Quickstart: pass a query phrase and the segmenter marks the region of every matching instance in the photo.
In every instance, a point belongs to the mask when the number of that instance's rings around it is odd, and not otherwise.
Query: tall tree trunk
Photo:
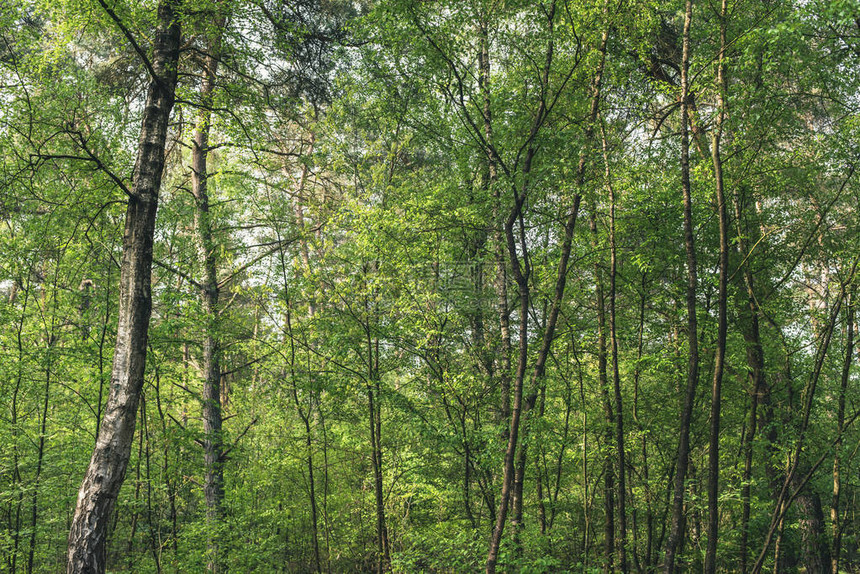
[[[722,0],[720,14],[720,48],[717,71],[717,104],[719,109],[712,137],[711,153],[716,187],[716,197],[719,225],[719,275],[718,298],[718,331],[713,372],[710,421],[708,484],[708,538],[704,570],[705,574],[714,574],[716,570],[717,548],[719,521],[718,493],[719,489],[719,442],[721,407],[721,387],[726,353],[727,323],[728,239],[728,220],[724,189],[723,166],[721,155],[721,142],[724,120],[726,116],[726,98],[727,84],[725,62],[727,45],[726,38],[727,0]]]
[[[146,397],[144,394],[141,398],[140,415],[143,422],[143,436],[145,440],[145,446],[144,453],[145,457],[146,479],[146,510],[150,542],[150,548],[156,568],[156,574],[162,574],[161,557],[162,542],[160,521],[155,520],[152,501],[152,482],[153,478],[151,472],[151,444],[149,430],[149,425],[146,413]]]
[[[142,120],[138,152],[126,215],[121,269],[117,335],[109,395],[98,439],[79,492],[69,534],[67,573],[101,573],[105,571],[108,522],[124,478],[133,440],[137,407],[143,383],[147,346],[148,327],[151,314],[151,269],[155,219],[163,169],[169,117],[174,104],[180,37],[180,27],[175,0],[162,0],[158,7],[158,26],[154,43],[151,78]]]
[[[649,472],[648,441],[646,433],[642,432],[640,447],[642,458],[642,479],[644,486],[644,495],[646,508],[644,570],[649,573],[652,568],[652,553],[654,537],[654,515]],[[634,390],[632,414],[634,423],[639,430],[643,430],[643,426],[639,419],[639,387],[641,375],[641,365],[643,356],[647,276],[643,270],[640,296],[639,300],[637,338],[637,352],[633,375]]]
[[[315,407],[320,412],[318,391],[311,389],[306,412],[302,407],[296,382],[296,363],[295,340],[291,322],[292,308],[292,299],[287,296],[287,327],[289,339],[292,386],[292,392],[297,411],[303,423],[305,430],[306,464],[308,473],[309,499],[311,514],[311,530],[315,572],[322,573],[322,564],[319,537],[319,512],[316,491],[317,490],[314,458],[312,422]],[[307,201],[306,189],[310,172],[308,163],[302,163],[294,207],[295,221],[299,231],[299,248],[304,271],[308,278],[312,275],[308,237],[303,202]],[[285,289],[287,293],[287,272],[288,266],[284,249],[282,245],[278,250]],[[312,321],[316,314],[316,304],[312,297],[308,302],[308,319]],[[310,132],[306,155],[313,155],[316,134]],[[283,242],[283,238],[278,231],[278,243]],[[319,290],[323,291],[324,285],[318,285]]]
[[[216,84],[223,32],[226,22],[225,15],[216,14],[208,45],[208,52],[204,59],[204,75],[200,93],[200,108],[193,136],[192,157],[192,191],[195,201],[195,227],[198,257],[203,273],[203,280],[199,287],[205,322],[202,350],[204,449],[205,475],[203,488],[206,507],[207,539],[207,571],[217,573],[223,570],[219,528],[223,519],[224,484],[220,354],[219,313],[218,305],[220,294],[217,273],[216,250],[212,232],[208,180],[208,160],[212,102]]]
[[[597,354],[598,364],[598,382],[604,415],[604,433],[606,446],[604,456],[604,508],[605,512],[604,529],[604,547],[605,559],[604,572],[608,573],[613,571],[615,548],[615,469],[609,445],[613,443],[613,423],[615,417],[609,391],[606,330],[605,296],[604,292],[601,266],[599,261],[595,260],[594,266],[595,280],[595,295],[597,311],[598,329],[597,336],[598,350]],[[598,236],[595,209],[593,206],[589,221],[592,234],[594,250],[598,249]]]
[[[516,376],[508,439],[504,462],[503,481],[498,511],[489,549],[486,567],[487,574],[494,574],[508,507],[508,502],[511,495],[514,481],[516,445],[518,441],[520,417],[522,404],[522,388],[525,375],[528,344],[527,333],[528,301],[528,289],[526,281],[517,281],[520,286],[520,309],[521,317],[518,366]],[[505,226],[509,236],[509,241],[513,243],[512,223]],[[518,267],[516,275],[522,275]],[[519,267],[519,262],[517,258],[514,263]]]
[[[10,559],[8,561],[9,568],[12,573],[17,573],[17,563],[22,531],[22,514],[25,492],[22,484],[21,465],[18,443],[20,431],[19,418],[19,398],[24,377],[25,356],[23,330],[26,319],[28,303],[30,299],[31,291],[30,283],[28,278],[24,291],[24,297],[21,310],[20,319],[16,326],[16,343],[17,349],[16,374],[10,409],[11,418],[12,456],[12,485],[17,491],[13,521],[11,517],[13,513],[10,507],[10,523],[13,541]],[[12,296],[16,295],[18,289],[14,289]],[[14,303],[14,299],[10,298],[10,303]],[[18,284],[17,280],[14,285]]]
[[[521,416],[524,410],[523,395],[528,359],[528,320],[531,300],[529,283],[530,265],[526,240],[523,208],[526,198],[528,181],[536,151],[535,145],[528,145],[524,157],[522,171],[522,189],[518,188],[515,182],[512,186],[513,204],[504,226],[507,252],[519,293],[520,310],[519,342],[516,374],[514,380],[513,401],[504,460],[501,496],[495,524],[491,537],[485,569],[488,574],[494,574],[498,559],[502,536],[509,509],[509,501],[516,490],[516,456],[519,439]],[[554,305],[547,323],[541,351],[534,367],[535,381],[542,376],[544,367],[555,326],[554,313],[557,320],[558,310]],[[530,130],[529,141],[533,142],[540,131],[548,111],[546,98],[542,98]],[[549,84],[549,75],[554,53],[554,42],[551,38],[548,44],[545,65],[542,71],[541,83],[544,96]],[[565,240],[572,239],[572,230],[578,214],[578,198],[577,194],[574,208],[568,216]],[[564,275],[559,275],[562,292],[566,275],[566,268],[570,247],[568,242],[567,251],[563,247],[559,271],[565,270]],[[554,24],[556,5],[554,1],[546,14],[551,31]],[[515,526],[521,520],[521,516],[514,516]],[[488,153],[496,154],[495,149],[488,146]],[[557,296],[559,284],[558,279],[556,284]]]
[[[612,362],[615,440],[618,485],[617,490],[618,520],[618,554],[620,570],[625,574],[628,572],[627,549],[626,461],[623,414],[623,404],[619,368],[617,327],[616,320],[617,270],[616,205],[615,187],[612,185],[609,158],[608,144],[603,124],[601,122],[601,139],[605,170],[606,186],[610,200],[609,237],[610,251],[609,288],[609,329],[611,358]]]
[[[286,312],[285,317],[287,339],[286,343],[289,347],[290,379],[292,396],[299,416],[302,421],[305,431],[305,461],[307,466],[309,489],[309,499],[311,514],[311,524],[314,567],[317,573],[321,573],[321,562],[319,546],[318,517],[313,450],[313,434],[311,426],[311,419],[314,408],[313,391],[306,411],[304,410],[299,396],[296,371],[297,363],[295,345],[296,339],[292,325],[292,299],[290,295],[287,274],[288,266],[285,251],[282,244],[278,250],[284,290]],[[281,242],[281,237],[279,232],[277,241]]]
[[[674,574],[676,555],[683,534],[684,514],[684,499],[685,483],[689,461],[689,440],[691,419],[698,379],[698,365],[699,361],[697,332],[698,328],[696,313],[697,267],[693,225],[689,159],[690,153],[689,128],[689,74],[690,52],[690,29],[692,18],[692,0],[686,0],[683,32],[681,74],[681,176],[684,210],[684,230],[687,267],[687,289],[686,296],[689,351],[686,386],[680,419],[679,445],[677,454],[670,530],[666,545],[664,564],[666,574]]]
[[[838,574],[841,550],[843,527],[840,522],[841,472],[841,459],[842,437],[845,427],[845,416],[846,396],[854,350],[854,331],[855,311],[854,292],[850,293],[846,302],[846,323],[845,352],[841,375],[837,414],[837,439],[832,472],[833,484],[830,514],[832,531],[831,574]]]
[[[591,542],[590,533],[591,523],[588,454],[589,449],[588,436],[589,425],[588,412],[586,405],[585,386],[583,372],[583,366],[576,348],[575,340],[571,337],[570,347],[576,366],[579,391],[580,409],[582,416],[582,424],[581,431],[582,441],[580,445],[581,457],[581,470],[583,495],[582,499],[583,515],[582,542],[583,569],[587,569],[589,565],[589,553]],[[560,482],[560,474],[556,476]],[[557,481],[556,488],[560,485]]]
[[[578,214],[582,189],[584,185],[587,166],[587,151],[593,142],[595,125],[598,116],[606,47],[609,31],[605,29],[599,47],[600,58],[592,83],[592,97],[588,123],[585,128],[585,136],[586,146],[580,154],[575,180],[577,192],[573,199],[573,205],[566,222],[562,251],[562,259],[559,264],[559,271],[563,268],[566,272],[571,246],[573,232]],[[556,283],[556,295],[552,302],[551,316],[544,328],[544,337],[550,334],[550,340],[545,339],[538,356],[531,387],[523,405],[523,415],[528,416],[533,411],[543,385],[543,368],[552,342],[551,336],[555,328],[559,307],[563,298],[563,288],[567,277],[559,276]],[[519,533],[523,526],[523,493],[525,470],[527,459],[527,443],[525,439],[528,432],[528,425],[523,430],[523,441],[518,453],[513,490],[513,513],[512,524],[514,532],[515,548],[519,548]],[[524,245],[521,252],[528,253]],[[604,5],[604,14],[609,6]],[[552,45],[549,46],[549,54],[551,55]]]
[[[498,170],[497,159],[495,155],[492,116],[492,106],[490,77],[491,69],[489,50],[489,17],[485,15],[479,27],[480,50],[479,55],[479,87],[482,98],[483,134],[486,157],[486,169],[483,175],[483,187],[491,191],[493,199],[492,245],[495,262],[495,276],[493,281],[500,332],[500,363],[498,368],[500,388],[499,422],[503,424],[509,421],[511,405],[511,355],[510,312],[508,306],[506,251],[501,210],[501,189],[498,185]]]
[[[52,384],[53,348],[56,341],[54,333],[54,321],[52,317],[50,332],[46,333],[46,351],[45,382],[39,432],[39,439],[37,445],[37,462],[32,487],[30,534],[27,568],[28,574],[34,572],[34,565],[38,520],[38,498],[44,459],[47,428],[47,419],[50,401],[50,393]],[[56,284],[53,291],[56,292]]]
[[[383,468],[381,434],[381,406],[380,402],[381,386],[379,374],[379,340],[372,337],[368,327],[367,336],[368,370],[367,390],[368,398],[368,419],[370,431],[372,458],[372,464],[374,475],[374,488],[377,525],[377,572],[381,574],[388,571],[390,567],[390,552],[384,505]]]
[[[767,391],[764,372],[764,358],[759,325],[759,314],[754,289],[754,279],[747,262],[743,263],[744,282],[747,294],[747,303],[750,321],[742,326],[746,347],[747,368],[752,385],[747,430],[743,437],[742,447],[744,459],[741,494],[742,508],[740,549],[741,574],[746,574],[748,570],[749,540],[749,527],[751,511],[751,487],[754,441],[758,428],[758,411],[762,396]],[[739,230],[738,237],[738,250],[743,258],[748,254],[747,245],[743,235]],[[739,200],[735,194],[735,217],[740,227],[741,210]]]
[[[487,574],[494,574],[508,507],[508,497],[513,494],[515,511],[513,521],[516,530],[522,523],[522,502],[526,455],[526,441],[520,446],[519,465],[515,459],[519,438],[521,416],[526,415],[533,409],[542,388],[546,362],[549,356],[564,294],[575,226],[577,221],[586,166],[586,152],[581,153],[577,173],[577,188],[565,224],[555,284],[555,290],[541,340],[541,345],[532,371],[529,393],[523,401],[523,395],[528,355],[528,317],[531,304],[529,281],[531,271],[523,210],[528,191],[527,184],[537,149],[529,144],[524,155],[521,189],[513,188],[514,204],[504,227],[511,267],[519,290],[520,306],[519,349],[517,370],[513,392],[513,405],[506,453],[500,506],[491,540],[486,567]],[[554,41],[550,40],[547,47],[545,66],[542,71],[542,98],[530,131],[529,141],[533,142],[551,108],[546,97],[554,53]],[[598,112],[608,30],[602,36],[599,65],[592,82],[592,104],[589,121],[586,127],[586,141],[591,142],[593,138],[594,123]],[[546,14],[549,30],[553,30],[557,4],[553,2]],[[516,236],[514,226],[518,227]]]

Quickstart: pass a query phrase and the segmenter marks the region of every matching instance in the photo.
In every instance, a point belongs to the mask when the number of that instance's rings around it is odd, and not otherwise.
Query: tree
[[[855,569],[857,470],[856,356],[857,216],[857,7],[853,1],[674,2],[317,1],[106,3],[10,1],[0,10],[0,553],[0,567],[13,573],[63,570],[71,545],[109,571],[530,571],[833,571]],[[75,492],[88,461],[108,474],[88,474],[70,540]]]
[[[80,489],[69,535],[67,572],[105,572],[108,521],[124,478],[134,435],[136,415],[143,381],[151,307],[150,283],[155,219],[162,176],[169,118],[175,100],[180,36],[179,14],[173,0],[165,0],[158,5],[158,28],[155,36],[152,61],[144,59],[151,75],[141,126],[138,155],[131,189],[126,190],[128,204],[123,242],[123,257],[120,274],[120,299],[117,334],[109,395],[93,455]]]

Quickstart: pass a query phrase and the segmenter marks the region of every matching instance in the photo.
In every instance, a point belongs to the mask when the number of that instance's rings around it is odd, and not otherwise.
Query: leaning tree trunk
[[[175,0],[161,0],[158,9],[158,26],[155,37],[151,79],[141,125],[138,153],[126,214],[121,271],[117,335],[109,395],[95,448],[80,489],[68,539],[68,574],[105,572],[108,522],[124,478],[134,435],[137,406],[142,389],[146,355],[148,327],[151,314],[151,270],[154,230],[159,190],[163,171],[168,122],[174,102],[180,37],[180,25],[177,19]]]

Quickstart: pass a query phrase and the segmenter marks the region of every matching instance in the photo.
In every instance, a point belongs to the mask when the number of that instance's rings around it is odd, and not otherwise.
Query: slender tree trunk
[[[372,337],[368,329],[367,341],[368,363],[368,379],[367,383],[368,403],[368,420],[370,428],[372,459],[372,464],[374,475],[374,488],[376,508],[377,528],[377,572],[381,574],[388,571],[390,566],[390,555],[388,535],[385,516],[383,478],[382,474],[383,470],[381,439],[381,414],[380,395],[381,387],[378,368],[378,355],[379,351],[378,340]]]
[[[536,454],[535,461],[535,465],[538,470],[536,474],[536,493],[538,501],[538,519],[540,531],[542,536],[546,535],[548,521],[546,505],[545,503],[546,493],[544,485],[545,481],[544,473],[540,463],[545,462],[545,452]]]
[[[110,265],[106,265],[105,292],[105,299],[104,301],[105,309],[99,336],[98,345],[99,352],[98,359],[99,387],[98,392],[95,435],[96,441],[100,432],[100,426],[102,418],[104,391],[104,386],[106,379],[106,360],[107,332],[110,321],[111,297],[111,291],[113,264],[111,260]]]
[[[548,470],[546,466],[546,449],[541,445],[535,455],[536,481],[536,493],[538,501],[538,517],[541,535],[545,535],[547,528],[547,513],[545,501],[546,496],[545,483],[548,487]],[[546,390],[544,386],[541,390],[538,409],[538,417],[543,418],[546,406]]]
[[[843,528],[839,518],[841,490],[841,459],[842,435],[845,429],[845,416],[846,396],[854,350],[854,330],[855,312],[854,293],[852,292],[846,302],[846,327],[845,352],[841,375],[840,390],[837,413],[837,442],[835,446],[835,451],[832,474],[833,482],[832,496],[830,513],[832,533],[831,574],[838,574],[840,559]]]
[[[779,519],[774,547],[774,556],[773,563],[774,565],[773,574],[780,574],[785,565],[785,557],[782,551],[782,543],[785,523],[784,508],[784,504],[781,503],[777,506],[781,515]]]
[[[156,568],[157,574],[161,574],[162,570],[161,561],[161,532],[160,521],[155,520],[152,502],[151,448],[150,444],[149,425],[146,413],[146,395],[141,396],[141,417],[143,424],[143,436],[145,440],[145,447],[144,451],[146,475],[146,509],[150,543],[150,548]]]
[[[516,472],[515,459],[519,437],[521,416],[523,403],[523,387],[527,366],[528,344],[528,318],[530,295],[527,277],[523,272],[516,246],[513,226],[520,214],[522,203],[516,197],[514,209],[505,225],[509,253],[519,289],[520,309],[519,344],[518,363],[514,387],[514,392],[507,446],[505,453],[502,488],[496,520],[491,540],[486,566],[486,574],[494,574],[509,504],[509,500],[513,492]]]
[[[604,529],[605,559],[604,572],[610,572],[614,571],[615,539],[615,493],[616,489],[615,476],[615,469],[611,451],[608,447],[613,441],[613,425],[615,417],[609,391],[606,328],[605,296],[600,261],[596,259],[594,264],[595,284],[595,293],[598,327],[597,336],[598,350],[597,354],[598,364],[598,382],[604,414],[604,434],[607,447],[604,451],[604,506],[605,514]],[[599,247],[597,222],[595,212],[597,207],[592,207],[589,223],[593,239],[593,246],[596,252]]]
[[[565,414],[561,445],[555,463],[555,472],[552,482],[547,477],[547,487],[548,491],[552,486],[551,501],[547,530],[552,528],[558,511],[558,498],[561,488],[564,461],[566,448],[570,431],[571,421],[571,416],[573,408],[573,389],[570,381],[566,379]],[[587,464],[583,465],[583,484],[584,495],[587,499],[587,482],[586,478]],[[587,442],[583,436],[583,447],[587,446]],[[586,420],[584,426],[588,425]]]
[[[705,574],[714,574],[716,570],[718,531],[719,527],[719,451],[721,404],[722,400],[721,387],[726,353],[727,323],[728,239],[728,219],[724,188],[723,167],[721,155],[721,143],[723,124],[726,114],[726,100],[727,82],[725,69],[727,0],[722,0],[720,15],[720,49],[717,72],[718,112],[715,126],[712,135],[711,153],[716,187],[716,197],[719,225],[719,276],[718,299],[718,328],[712,385],[708,481],[708,538],[704,570]]]
[[[20,319],[17,323],[16,330],[17,356],[16,375],[11,404],[11,424],[13,463],[12,477],[13,485],[17,492],[13,522],[11,518],[12,512],[10,508],[10,517],[13,541],[10,563],[10,571],[16,573],[21,534],[22,513],[25,493],[22,483],[20,456],[18,444],[19,438],[19,397],[24,377],[24,347],[23,328],[25,323],[28,304],[31,292],[29,280],[25,289]]]
[[[515,559],[521,558],[522,554],[521,532],[524,526],[523,519],[523,505],[524,483],[528,451],[526,440],[528,433],[528,426],[529,420],[527,416],[531,409],[526,398],[523,408],[524,422],[521,432],[523,438],[517,452],[517,458],[515,466],[514,483],[512,491],[512,510],[511,529],[513,545],[513,552]]]
[[[168,501],[168,519],[171,525],[170,536],[170,542],[175,556],[178,552],[178,520],[176,504],[176,480],[171,480],[169,460],[172,449],[171,441],[164,441],[162,465],[160,471],[161,476],[164,478],[165,484],[164,485]],[[162,433],[167,434],[167,422],[161,400],[162,396],[160,374],[157,361],[155,362],[153,370],[155,389],[156,405],[161,425],[161,429]],[[177,458],[181,458],[181,453],[176,453]],[[159,554],[160,554],[164,544],[159,547]]]
[[[318,392],[311,388],[306,412],[302,407],[296,383],[295,368],[296,364],[295,341],[291,320],[292,301],[290,298],[287,302],[287,323],[291,362],[292,390],[294,402],[305,429],[306,462],[308,474],[309,498],[311,518],[312,541],[315,572],[322,573],[322,564],[319,539],[319,511],[317,502],[313,439],[313,433],[311,425],[315,404],[319,412]],[[306,187],[310,172],[307,163],[302,163],[294,207],[295,220],[300,234],[299,242],[300,254],[305,273],[310,277],[312,273],[303,202],[307,200]],[[283,249],[279,249],[285,289],[287,285],[286,271],[288,267]],[[312,321],[316,313],[315,301],[311,299],[308,303],[308,318]],[[310,133],[307,155],[312,155],[315,143],[315,133]],[[277,241],[283,241],[279,232]],[[318,289],[323,290],[321,284]],[[310,374],[310,365],[307,370]]]
[[[299,397],[296,368],[297,364],[295,345],[296,340],[292,325],[292,299],[290,295],[287,273],[288,266],[284,249],[281,247],[278,251],[280,259],[286,311],[285,316],[287,340],[285,342],[289,348],[290,377],[292,395],[297,411],[305,430],[305,461],[307,466],[309,489],[309,499],[311,514],[311,521],[312,541],[314,560],[314,569],[319,574],[321,570],[321,558],[320,554],[318,525],[319,521],[316,493],[315,470],[313,451],[313,434],[311,424],[311,419],[314,408],[313,391],[306,411],[302,406],[302,402]],[[282,241],[280,233],[278,233],[278,242]],[[311,319],[315,311],[311,310]]]
[[[563,298],[563,288],[566,277],[559,276],[556,283],[556,296],[553,301],[551,315],[545,327],[544,342],[537,359],[531,387],[523,405],[523,415],[527,417],[533,411],[543,385],[543,369],[552,341],[545,338],[554,331],[559,307]],[[513,513],[512,522],[516,552],[520,553],[519,535],[523,525],[523,493],[528,442],[526,438],[530,428],[526,425],[523,430],[522,444],[518,452],[513,490]],[[576,175],[577,192],[573,200],[573,206],[565,226],[565,236],[562,249],[562,260],[559,264],[559,269],[564,268],[566,273],[573,233],[578,213],[587,166],[587,152],[585,148],[580,155]],[[598,115],[606,48],[609,33],[608,29],[603,32],[599,48],[600,58],[592,85],[592,97],[589,121],[585,129],[585,139],[588,144],[593,143],[595,125]],[[549,54],[551,58],[553,45],[549,45]],[[523,244],[522,253],[528,253]],[[523,173],[527,176],[529,171],[527,168]],[[525,164],[530,165],[530,157]],[[557,291],[560,284],[562,291]],[[551,317],[555,312],[555,319]]]
[[[294,385],[293,390],[294,398],[305,428],[306,461],[309,481],[309,500],[311,508],[311,518],[312,540],[315,571],[319,574],[321,571],[321,562],[319,545],[318,522],[318,511],[316,499],[316,487],[314,473],[314,464],[312,434],[310,423],[310,415],[303,413],[300,406],[297,392]]]
[[[642,433],[640,447],[642,458],[642,480],[644,484],[644,493],[646,509],[645,528],[645,545],[644,566],[645,572],[650,572],[652,564],[652,553],[654,537],[654,515],[649,473],[650,473],[646,433]],[[643,271],[639,307],[637,337],[637,350],[636,361],[633,374],[634,391],[633,406],[633,422],[642,431],[643,426],[639,419],[639,386],[641,374],[641,364],[643,355],[646,297],[646,280],[647,276]]]
[[[27,568],[28,574],[34,572],[34,561],[37,536],[38,498],[44,460],[48,410],[50,403],[50,393],[52,382],[52,359],[55,337],[52,324],[51,332],[47,333],[46,352],[45,384],[40,422],[36,469],[32,486],[30,534]]]
[[[606,186],[610,200],[609,237],[610,248],[609,291],[609,324],[610,346],[612,365],[616,459],[618,484],[617,491],[618,517],[618,554],[620,570],[625,574],[628,572],[627,547],[626,459],[623,414],[623,404],[619,368],[618,345],[616,318],[617,270],[616,204],[615,190],[611,180],[608,146],[604,127],[601,122],[601,138],[605,169]]]
[[[482,96],[483,136],[485,141],[486,161],[486,171],[483,175],[483,187],[491,191],[493,199],[492,245],[495,262],[495,276],[493,281],[500,332],[500,363],[498,368],[500,388],[499,422],[504,423],[508,422],[511,414],[511,357],[512,351],[507,286],[508,280],[505,253],[506,249],[501,211],[501,189],[498,185],[498,167],[494,149],[491,89],[490,77],[491,69],[489,50],[489,18],[485,16],[479,27],[480,50],[479,55],[479,88]]]
[[[741,566],[741,574],[746,574],[748,570],[749,544],[749,527],[751,511],[751,485],[753,457],[753,446],[759,423],[758,411],[762,396],[767,390],[764,375],[764,360],[759,323],[759,312],[755,292],[753,275],[748,260],[748,246],[742,223],[743,211],[738,191],[733,194],[734,213],[737,231],[737,249],[742,260],[743,282],[746,293],[746,304],[749,320],[742,322],[742,330],[745,341],[747,364],[750,381],[752,385],[749,414],[747,421],[747,430],[743,437],[744,470],[742,476],[741,498],[742,502],[741,535],[739,551]]]
[[[690,51],[690,29],[692,18],[692,0],[686,0],[684,21],[681,72],[681,175],[684,209],[684,229],[687,266],[687,289],[686,298],[688,319],[687,324],[689,351],[686,386],[680,420],[679,443],[676,464],[670,531],[666,546],[664,565],[666,574],[674,574],[676,555],[683,535],[685,483],[689,461],[689,438],[692,413],[698,379],[698,326],[696,314],[697,266],[692,215],[689,156],[689,73]]]
[[[502,490],[485,566],[487,574],[494,574],[498,559],[502,536],[509,508],[509,500],[516,490],[516,456],[520,431],[520,421],[524,408],[523,395],[528,359],[528,321],[530,305],[530,289],[529,285],[530,265],[526,240],[523,210],[527,191],[527,184],[536,150],[535,146],[528,145],[522,166],[523,188],[512,187],[514,203],[504,226],[508,255],[519,293],[520,310],[519,343],[516,375],[514,380],[513,399],[507,445],[504,460]],[[558,289],[563,291],[573,229],[578,213],[579,197],[577,194],[573,208],[568,216],[562,253],[556,285],[556,299],[546,325],[543,343],[535,365],[533,381],[535,385],[541,379],[551,344],[559,309],[555,305],[561,301]],[[537,136],[547,113],[547,102],[542,98],[530,131],[530,140]],[[554,42],[550,40],[547,50],[546,60],[541,79],[543,88],[548,90],[549,74],[554,54]],[[556,6],[554,1],[546,15],[551,29],[554,23]],[[515,525],[521,521],[521,515],[514,516]],[[494,149],[488,149],[488,153],[496,154]]]
[[[217,276],[217,259],[212,230],[208,180],[208,160],[212,102],[216,84],[223,32],[226,22],[225,15],[215,15],[213,35],[208,42],[208,52],[204,59],[204,75],[200,95],[201,104],[193,136],[192,157],[192,191],[195,201],[195,224],[198,258],[204,277],[199,287],[205,322],[202,350],[204,447],[205,474],[203,491],[206,507],[207,537],[207,572],[218,573],[223,570],[223,559],[219,531],[223,518],[224,481],[223,472],[223,441],[222,418],[219,317],[218,305],[220,292]]]
[[[155,219],[163,169],[169,117],[174,104],[180,36],[180,27],[175,0],[162,0],[158,7],[158,23],[152,59],[154,76],[150,81],[140,134],[139,147],[128,204],[123,242],[117,334],[109,395],[98,439],[88,468],[80,489],[69,535],[67,573],[72,574],[94,573],[101,574],[105,571],[108,522],[124,478],[133,439],[138,402],[142,388],[146,357],[148,328],[151,311],[151,269]]]
[[[583,568],[587,569],[589,565],[589,552],[591,540],[590,535],[591,520],[590,507],[590,494],[588,472],[588,453],[589,449],[588,438],[589,422],[587,414],[584,377],[583,376],[583,367],[576,348],[575,340],[571,339],[570,347],[577,369],[580,405],[582,416],[581,466],[583,497],[583,517],[582,542]],[[559,483],[555,486],[558,490]],[[556,476],[560,480],[560,474]]]
[[[131,526],[129,534],[124,557],[127,562],[127,567],[131,570],[134,566],[135,555],[134,548],[134,544],[138,528],[139,513],[137,509],[140,496],[141,480],[141,464],[143,457],[142,455],[144,438],[143,433],[138,433],[138,450],[133,485],[134,483],[134,501],[131,519]],[[114,523],[114,529],[118,519],[115,516]],[[141,403],[142,405],[144,400],[142,396]]]
[[[329,535],[330,531],[328,508],[328,501],[329,483],[328,470],[329,466],[327,442],[327,434],[325,420],[321,408],[319,411],[319,423],[322,435],[323,463],[323,501],[322,505],[326,550],[326,572],[331,573],[331,544]]]
[[[467,432],[466,419],[466,413],[465,406],[459,419],[460,427],[463,439],[464,459],[463,501],[465,514],[472,528],[477,528],[477,524],[472,510],[471,493],[471,470],[473,464],[469,436]]]

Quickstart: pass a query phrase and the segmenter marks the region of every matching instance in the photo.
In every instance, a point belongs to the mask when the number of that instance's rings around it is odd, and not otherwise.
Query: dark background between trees
[[[0,7],[0,571],[9,572],[708,572],[852,572],[860,570],[856,290],[860,247],[858,160],[860,156],[860,4],[855,0],[333,1],[311,0],[11,0]]]

